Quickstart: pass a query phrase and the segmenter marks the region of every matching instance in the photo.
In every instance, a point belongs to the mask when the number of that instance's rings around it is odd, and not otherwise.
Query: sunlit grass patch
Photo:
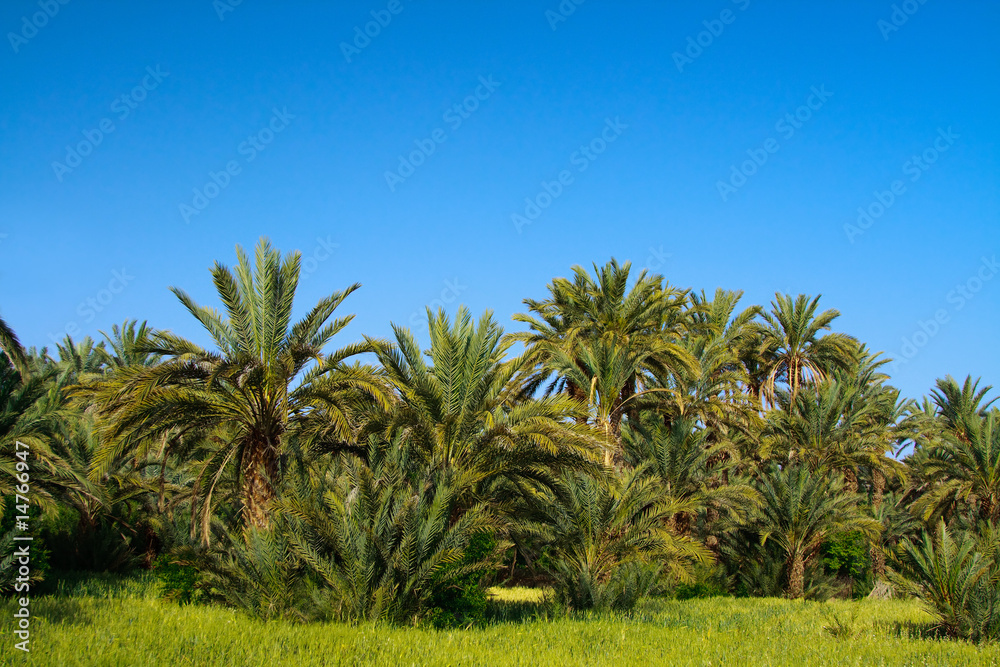
[[[488,591],[489,596],[494,599],[506,602],[525,602],[540,603],[546,600],[546,595],[552,594],[550,590],[546,588],[512,587],[508,588],[502,587],[491,587]]]

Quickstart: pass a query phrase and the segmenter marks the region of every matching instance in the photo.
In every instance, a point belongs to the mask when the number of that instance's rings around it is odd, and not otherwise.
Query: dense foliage
[[[544,584],[558,609],[626,611],[656,594],[811,597],[914,595],[927,603],[945,633],[979,640],[1000,635],[1000,413],[977,380],[942,379],[922,403],[902,398],[882,370],[888,360],[834,327],[839,312],[819,309],[819,297],[777,295],[770,305],[740,308],[741,292],[697,293],[615,261],[551,281],[546,298],[525,300],[524,331],[506,334],[491,314],[428,312],[429,349],[422,350],[410,330],[395,326],[393,340],[368,339],[331,350],[331,342],[353,317],[336,314],[358,285],[332,293],[292,321],[301,256],[281,254],[263,239],[252,258],[237,248],[237,265],[210,271],[223,310],[196,304],[182,289],[171,289],[213,340],[210,350],[147,323],[127,321],[97,341],[67,339],[54,350],[24,350],[10,325],[0,322],[0,493],[5,499],[0,545],[9,556],[19,475],[30,466],[37,553],[36,586],[54,587],[73,570],[156,572],[165,598],[238,608],[260,618],[464,625],[483,623],[487,586],[509,582]],[[10,558],[2,558],[0,586],[11,588]]]

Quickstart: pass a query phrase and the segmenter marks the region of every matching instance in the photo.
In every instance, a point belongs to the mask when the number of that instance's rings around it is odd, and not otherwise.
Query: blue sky
[[[45,346],[68,329],[92,336],[129,317],[206,342],[206,338],[166,288],[179,285],[201,302],[216,303],[208,270],[215,260],[233,264],[236,243],[249,248],[264,234],[283,250],[301,249],[308,274],[300,289],[299,310],[356,280],[364,285],[342,308],[358,316],[338,342],[389,333],[389,322],[418,323],[428,302],[492,310],[507,325],[525,297],[542,298],[551,278],[613,257],[658,271],[679,287],[745,289],[745,304],[770,302],[775,291],[823,295],[821,305],[842,311],[837,327],[906,362],[894,368],[894,381],[908,396],[922,396],[939,376],[971,374],[1000,385],[1000,284],[993,258],[1000,250],[1000,216],[997,114],[1000,8],[995,2],[760,2],[522,2],[491,6],[410,0],[338,3],[211,0],[159,3],[101,3],[14,0],[0,6],[0,146],[0,312],[28,345]]]

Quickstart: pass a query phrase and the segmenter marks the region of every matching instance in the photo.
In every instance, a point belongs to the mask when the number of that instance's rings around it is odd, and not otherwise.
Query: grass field
[[[27,656],[13,648],[10,620],[5,620],[1,664],[76,665],[540,665],[748,665],[825,664],[836,665],[947,665],[1000,664],[1000,646],[979,647],[958,641],[921,638],[930,619],[915,603],[902,601],[805,603],[774,599],[653,600],[629,616],[596,615],[584,618],[542,618],[539,592],[525,589],[499,590],[495,602],[497,622],[484,629],[437,631],[431,629],[319,624],[262,623],[218,607],[176,605],[156,599],[149,581],[130,581],[115,585],[87,580],[65,594],[32,601],[32,652]],[[9,601],[2,604],[2,617],[10,619],[14,608]]]

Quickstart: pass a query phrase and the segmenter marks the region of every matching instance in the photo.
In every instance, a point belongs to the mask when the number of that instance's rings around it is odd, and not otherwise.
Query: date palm
[[[362,459],[346,456],[339,466],[328,468],[318,480],[298,485],[280,501],[289,519],[287,534],[292,548],[328,587],[331,610],[335,619],[348,622],[371,621],[411,622],[426,613],[433,594],[449,586],[456,578],[497,568],[505,544],[478,558],[468,556],[468,546],[476,536],[501,534],[503,524],[488,500],[468,504],[468,491],[478,473],[454,468],[413,470],[401,437],[390,443],[371,435]]]
[[[797,394],[794,399],[783,391],[777,395],[778,408],[768,412],[768,426],[764,435],[765,451],[779,461],[803,461],[814,470],[823,471],[835,470],[845,474],[847,492],[858,492],[858,473],[871,471],[881,475],[900,474],[901,465],[886,455],[892,450],[893,438],[891,418],[896,416],[895,412],[888,416],[883,409],[885,401],[877,401],[871,391],[866,392],[849,381],[830,377]],[[886,396],[894,399],[895,392]]]
[[[528,524],[535,522],[537,533],[550,548],[549,569],[558,599],[571,608],[582,609],[597,607],[627,609],[648,592],[661,572],[676,580],[690,580],[693,564],[707,562],[711,556],[698,542],[676,535],[666,528],[668,519],[675,514],[693,509],[692,504],[669,495],[649,467],[649,463],[607,479],[597,478],[578,473],[567,473],[553,489],[533,497],[529,503]]]
[[[1000,521],[1000,410],[993,409],[977,421],[969,422],[961,436],[949,431],[938,444],[930,449],[923,463],[923,472],[931,482],[931,487],[913,504],[926,521],[931,521],[949,509],[967,507],[975,511],[981,520]]]
[[[148,325],[146,321],[140,322],[134,320],[127,320],[121,325],[113,324],[111,333],[101,332],[107,344],[100,350],[101,359],[106,369],[112,371],[119,368],[138,365],[149,366],[153,365],[159,361],[159,356],[153,351],[157,345],[159,332]]]
[[[476,324],[466,308],[461,307],[453,324],[441,310],[435,316],[428,312],[431,345],[425,355],[408,329],[394,325],[396,345],[374,344],[375,351],[399,399],[366,423],[365,432],[377,434],[389,441],[404,433],[403,443],[412,466],[421,469],[444,470],[452,468],[468,473],[480,490],[504,478],[512,482],[548,478],[552,466],[593,468],[598,441],[589,427],[571,422],[582,411],[579,403],[561,394],[525,399],[517,376],[518,364],[504,361],[512,343],[487,311]]]
[[[681,536],[691,533],[691,519],[696,516],[719,518],[723,516],[741,523],[759,503],[757,492],[746,484],[735,481],[723,484],[722,474],[732,465],[719,455],[728,447],[725,443],[711,443],[708,430],[699,427],[693,418],[679,418],[667,426],[653,414],[645,413],[639,422],[630,422],[625,431],[625,441],[630,454],[638,465],[650,464],[648,470],[658,478],[667,494],[687,504],[690,508],[671,517],[670,524]]]
[[[56,386],[57,372],[37,358],[28,360],[35,366],[27,377],[17,371],[6,357],[0,357],[0,496],[12,496],[23,480],[19,479],[24,470],[24,462],[28,461],[31,484],[32,501],[52,508],[60,494],[67,488],[79,488],[83,482],[70,466],[53,449],[52,445],[58,436],[60,426],[65,417],[61,387]]]
[[[867,516],[858,508],[856,495],[845,492],[842,478],[836,474],[813,472],[804,464],[790,465],[783,468],[773,464],[768,471],[757,474],[757,488],[761,496],[762,503],[756,525],[762,543],[772,540],[779,546],[786,559],[788,598],[799,598],[803,596],[805,563],[817,554],[822,543],[832,534],[857,530],[873,539],[878,533],[881,524]]]
[[[604,436],[605,466],[622,462],[621,439],[621,422],[627,412],[636,415],[637,411],[656,404],[655,394],[663,392],[673,394],[673,389],[652,386],[635,392],[635,388],[655,384],[645,373],[647,363],[654,352],[648,349],[636,349],[626,345],[617,337],[584,342],[577,347],[575,359],[560,349],[553,350],[548,366],[568,383],[585,389],[584,399],[590,408],[590,417],[593,424]]]
[[[531,390],[549,380],[548,391],[560,390],[592,407],[592,418],[608,436],[610,451],[620,449],[620,423],[626,415],[636,416],[642,407],[641,396],[649,392],[670,392],[671,377],[680,369],[693,369],[697,362],[681,343],[689,321],[683,306],[687,303],[687,292],[665,284],[662,277],[641,271],[629,288],[630,263],[620,264],[613,259],[603,267],[594,266],[594,276],[589,275],[581,266],[574,267],[574,279],[557,278],[549,285],[550,297],[544,301],[524,300],[530,313],[514,315],[514,320],[529,324],[529,331],[510,336],[526,345],[526,367],[532,378]]]
[[[717,444],[736,432],[746,436],[755,436],[762,427],[756,396],[746,390],[751,381],[740,357],[741,352],[753,346],[757,328],[753,320],[760,314],[760,307],[754,306],[736,312],[742,293],[718,289],[711,300],[704,293],[691,295],[691,332],[684,340],[685,346],[697,363],[692,369],[680,369],[674,375],[677,390],[675,402],[663,403],[659,408],[668,422],[678,418],[697,419],[704,424],[708,432],[708,441]]]
[[[830,329],[831,323],[840,315],[839,311],[832,309],[817,313],[819,296],[812,299],[801,294],[794,299],[789,295],[776,294],[770,312],[763,312],[764,325],[761,330],[758,353],[761,360],[763,380],[760,389],[762,401],[769,404],[774,403],[779,385],[786,385],[793,399],[803,385],[819,382],[835,369],[850,367],[858,348],[855,338],[839,333],[820,334]]]
[[[269,508],[282,474],[281,461],[294,441],[297,432],[305,423],[335,412],[337,427],[324,433],[323,437],[350,440],[350,393],[381,396],[381,384],[375,371],[345,364],[345,359],[368,350],[368,344],[355,344],[326,355],[323,350],[327,343],[352,320],[352,315],[331,320],[337,307],[360,285],[355,284],[320,300],[300,321],[292,323],[291,314],[300,272],[300,254],[294,251],[284,257],[263,237],[257,245],[253,263],[239,245],[235,270],[217,262],[210,272],[225,313],[198,304],[179,287],[171,290],[211,336],[217,350],[207,350],[174,335],[160,332],[153,352],[166,358],[156,365],[132,364],[119,369],[95,388],[105,426],[104,441],[94,466],[100,472],[124,452],[143,450],[160,443],[164,437],[201,437],[214,443],[202,463],[201,488],[209,497],[226,473],[234,468],[242,521],[253,528],[267,529]],[[334,403],[316,404],[333,396]]]
[[[968,440],[971,431],[975,429],[980,419],[985,416],[990,407],[1000,399],[997,397],[987,401],[986,397],[992,389],[992,385],[979,389],[980,378],[973,381],[968,375],[960,387],[952,376],[936,380],[936,387],[931,393],[931,398],[937,410],[938,419],[942,421],[945,428],[951,431],[958,439]]]

